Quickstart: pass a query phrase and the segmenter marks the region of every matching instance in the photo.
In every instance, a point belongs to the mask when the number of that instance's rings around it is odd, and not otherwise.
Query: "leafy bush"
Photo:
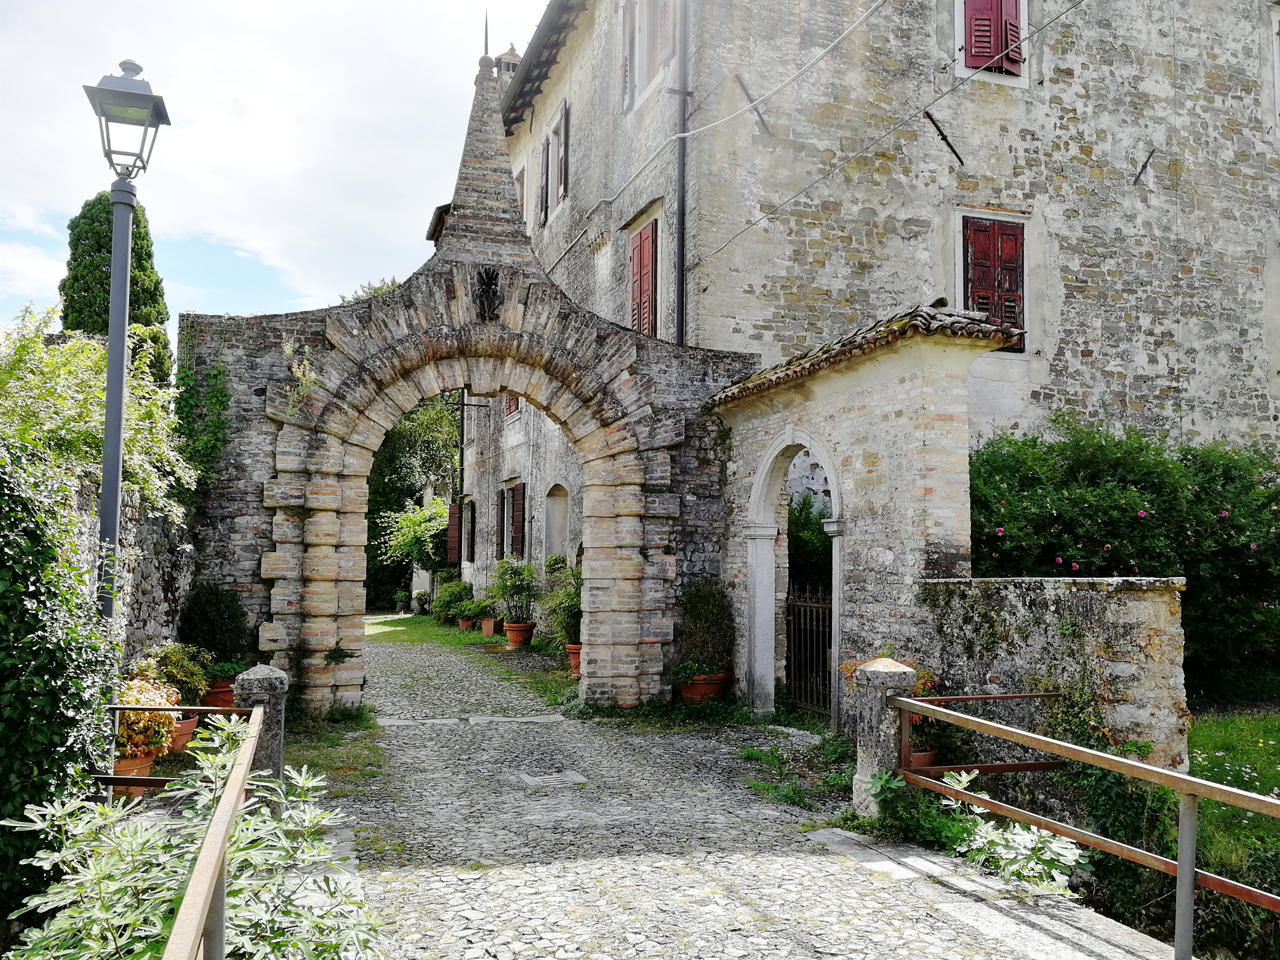
[[[243,663],[248,651],[248,635],[247,614],[238,593],[207,583],[197,584],[189,596],[178,626],[178,639],[184,645],[196,647],[209,652],[217,663]]]
[[[16,817],[27,804],[39,804],[87,790],[87,776],[97,748],[101,750],[110,734],[105,711],[118,650],[106,635],[97,614],[96,585],[79,565],[75,488],[66,472],[52,468],[27,447],[0,440],[0,817]],[[19,862],[35,853],[35,838],[0,831],[0,916],[11,913],[40,878],[40,872]]]
[[[213,717],[188,750],[198,766],[171,784],[162,795],[179,801],[177,815],[136,818],[137,804],[103,804],[64,799],[26,808],[26,819],[4,821],[46,847],[29,862],[48,873],[53,882],[45,892],[27,899],[38,912],[54,914],[41,926],[27,930],[9,960],[41,960],[58,955],[86,960],[160,956],[222,788],[248,725],[240,718]],[[321,874],[333,860],[332,846],[324,837],[326,830],[347,818],[318,807],[324,779],[286,767],[284,781],[250,777],[250,796],[234,827],[227,851],[227,957],[283,959],[376,958],[374,923],[358,900],[353,881]]]
[[[1280,507],[1280,463],[1270,447],[1216,444],[1170,448],[1131,429],[1121,434],[1058,415],[1043,436],[996,436],[972,456],[971,471],[975,577],[1186,576],[1183,610],[1189,694],[1217,700],[1275,695],[1280,659],[1280,540],[1275,532]]]
[[[790,581],[793,585],[831,589],[833,556],[830,536],[825,531],[823,521],[829,517],[829,511],[815,508],[812,494],[805,494],[800,498],[791,500],[788,505],[788,568]]]
[[[546,565],[548,584],[548,591],[541,604],[547,624],[551,631],[555,645],[561,648],[568,644],[580,644],[582,614],[581,603],[582,579],[581,570],[568,566],[563,557],[554,556],[549,558]]]
[[[506,557],[499,561],[488,590],[489,598],[501,605],[507,625],[528,623],[534,620],[534,608],[542,598],[542,592],[539,585],[537,571],[532,563],[521,563],[513,557]]]
[[[150,754],[161,756],[167,753],[174,734],[176,715],[170,712],[158,711],[122,711],[116,738],[117,756],[121,758],[136,758]],[[160,682],[136,677],[124,681],[117,695],[117,703],[133,706],[176,706],[180,697],[177,689]]]
[[[449,620],[457,619],[459,606],[473,600],[473,589],[471,584],[459,581],[455,581],[441,585],[438,589],[435,601],[432,606],[432,612],[437,616]]]
[[[382,558],[386,561],[408,560],[421,569],[432,570],[444,563],[445,557],[436,553],[437,534],[448,526],[448,506],[439,498],[434,498],[427,506],[410,509],[398,514],[385,514],[380,519],[380,524],[386,532],[377,544]]]
[[[706,576],[687,581],[683,587],[680,612],[675,627],[678,656],[673,679],[678,683],[688,682],[693,676],[718,674],[731,666],[735,628],[732,606],[723,584],[718,578]]]
[[[208,690],[209,682],[206,671],[212,664],[212,657],[209,652],[196,647],[188,647],[177,644],[167,644],[154,655],[163,680],[179,690],[179,703],[185,705],[195,705]]]
[[[103,343],[76,335],[46,340],[57,315],[51,310],[38,317],[27,309],[0,336],[0,436],[31,444],[52,464],[73,470],[77,475],[97,479],[101,472],[107,351]],[[152,383],[145,357],[138,356],[129,372],[126,394],[123,478],[126,487],[139,491],[152,506],[177,517],[183,510],[170,494],[177,488],[193,485],[196,474],[181,454],[177,420],[171,409],[172,390]]]

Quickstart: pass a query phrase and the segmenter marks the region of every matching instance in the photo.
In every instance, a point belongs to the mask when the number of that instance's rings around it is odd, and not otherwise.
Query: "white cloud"
[[[451,198],[481,44],[484,7],[441,0],[383,0],[358,4],[335,0],[245,0],[199,5],[143,0],[124,13],[97,0],[61,0],[57,3],[0,3],[0,59],[23,66],[9,73],[0,116],[0,225],[56,233],[87,197],[109,186],[110,174],[100,155],[94,118],[80,85],[94,83],[126,56],[141,63],[156,92],[164,96],[174,125],[160,132],[151,169],[137,183],[157,240],[200,237],[246,252],[279,272],[307,305],[321,305],[373,278],[408,275],[432,254],[424,235],[435,206]],[[526,45],[542,11],[543,0],[489,0],[493,52]],[[47,282],[47,256],[20,285]]]
[[[16,242],[0,242],[0,297],[15,297],[34,300],[47,300],[51,291],[56,291],[57,285],[66,272],[65,260],[33,246]]]

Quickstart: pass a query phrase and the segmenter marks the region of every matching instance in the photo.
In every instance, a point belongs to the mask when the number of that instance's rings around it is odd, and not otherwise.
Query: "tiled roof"
[[[502,98],[501,106],[504,124],[508,132],[521,122],[556,63],[578,16],[586,9],[588,0],[550,0],[528,48]]]
[[[876,320],[862,325],[844,337],[820,346],[746,378],[711,398],[707,406],[716,407],[806,376],[849,359],[868,354],[886,345],[914,336],[934,336],[940,334],[956,337],[996,341],[1000,345],[1011,345],[1022,341],[1023,331],[1010,322],[993,323],[988,313],[948,309],[944,306],[915,306],[885,321]]]

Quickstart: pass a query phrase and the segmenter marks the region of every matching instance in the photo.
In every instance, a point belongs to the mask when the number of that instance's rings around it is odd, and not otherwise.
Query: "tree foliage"
[[[970,461],[975,576],[1092,577],[1128,576],[1187,577],[1183,606],[1188,691],[1211,698],[1264,695],[1257,685],[1280,669],[1280,540],[1275,533],[1280,503],[1280,466],[1275,449],[1259,445],[1170,446],[1129,429],[1119,433],[1060,415],[1042,436],[995,436]]]
[[[394,276],[389,280],[384,278],[378,281],[363,284],[350,296],[340,295],[340,304],[348,304],[371,298],[392,291],[401,285]]]
[[[27,442],[52,463],[88,477],[100,477],[102,455],[107,351],[102,342],[82,337],[48,338],[56,313],[51,310],[38,317],[27,308],[0,337],[0,436]],[[124,446],[124,484],[142,493],[151,505],[177,516],[181,509],[171,496],[175,488],[194,484],[194,472],[182,456],[175,433],[177,422],[171,408],[171,390],[153,383],[144,356],[139,355],[128,375]]]
[[[800,499],[793,498],[788,505],[788,564],[789,578],[792,585],[830,590],[832,582],[832,554],[831,539],[824,529],[823,521],[828,518],[828,511],[815,507],[812,494],[805,493]]]
[[[445,557],[441,554],[438,533],[448,526],[448,506],[438,497],[433,499],[425,506],[410,509],[398,514],[383,514],[379,519],[379,527],[387,532],[377,542],[378,554],[384,561],[408,561],[422,569],[432,570],[445,562]]]
[[[105,336],[109,328],[109,317],[113,208],[109,194],[103,191],[83,204],[81,211],[68,222],[70,253],[67,276],[58,285],[63,302],[63,329]],[[163,283],[154,266],[152,241],[144,208],[139,204],[135,210],[131,254],[129,325],[151,328],[145,335],[145,342],[153,347],[152,376],[159,383],[167,382],[171,366],[169,342],[165,330],[169,317],[164,298]]]

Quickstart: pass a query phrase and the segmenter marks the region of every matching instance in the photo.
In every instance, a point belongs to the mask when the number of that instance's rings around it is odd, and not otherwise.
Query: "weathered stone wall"
[[[1184,682],[1180,592],[1184,589],[1185,580],[1127,579],[1023,579],[921,580],[916,601],[928,611],[927,628],[897,644],[895,657],[908,657],[938,677],[937,695],[997,694],[1064,690],[1092,696],[1101,709],[1105,736],[1114,747],[1133,742],[1153,744],[1148,763],[1171,769],[1186,771],[1188,719]],[[1045,705],[1037,700],[965,705],[964,710],[1016,726],[1035,729]],[[1009,750],[988,742],[987,750]]]

